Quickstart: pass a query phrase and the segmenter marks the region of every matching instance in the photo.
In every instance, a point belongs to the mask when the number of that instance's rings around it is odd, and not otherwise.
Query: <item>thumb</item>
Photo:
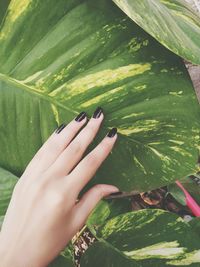
[[[112,193],[117,192],[120,190],[116,187],[112,185],[102,184],[97,184],[87,191],[76,205],[75,204],[74,211],[74,225],[77,229],[78,230],[83,226],[87,219],[90,214],[95,207],[102,198]]]

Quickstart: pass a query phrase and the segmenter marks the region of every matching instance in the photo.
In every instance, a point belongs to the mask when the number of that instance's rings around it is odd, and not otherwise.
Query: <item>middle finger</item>
[[[58,177],[67,175],[80,160],[83,155],[83,154],[96,135],[103,119],[103,112],[102,108],[98,107],[95,111],[93,115],[93,116],[88,123],[74,139],[68,146],[60,155],[57,159],[48,170],[53,176]]]

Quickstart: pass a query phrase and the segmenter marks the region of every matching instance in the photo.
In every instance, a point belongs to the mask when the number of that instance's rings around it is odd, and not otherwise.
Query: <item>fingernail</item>
[[[59,134],[66,126],[66,124],[62,123],[55,131],[55,133]]]
[[[111,138],[114,137],[117,132],[117,128],[113,128],[108,132],[107,136]]]
[[[93,116],[93,118],[97,119],[98,118],[99,118],[103,111],[104,110],[100,107],[96,107],[98,108],[94,111]]]
[[[80,115],[79,113],[75,119],[75,121],[79,122],[83,120],[87,115],[86,112],[81,112]]]

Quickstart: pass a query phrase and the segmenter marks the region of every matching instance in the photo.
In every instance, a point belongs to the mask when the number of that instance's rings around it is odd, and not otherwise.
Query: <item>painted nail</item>
[[[80,122],[87,116],[86,113],[87,112],[81,112],[80,115],[79,113],[75,119],[75,121]]]
[[[66,126],[66,124],[62,123],[55,131],[55,133],[59,134]]]
[[[96,107],[98,108],[94,111],[93,116],[93,118],[97,119],[98,118],[99,118],[103,111],[104,110],[100,107]]]
[[[108,132],[107,136],[111,138],[114,137],[117,132],[117,128],[113,128]]]

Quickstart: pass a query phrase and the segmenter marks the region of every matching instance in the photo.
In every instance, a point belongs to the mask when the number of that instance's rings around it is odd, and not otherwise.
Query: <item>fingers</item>
[[[98,131],[104,116],[103,115],[103,111],[99,106],[95,111],[93,115],[93,116],[88,123],[81,131],[73,140],[68,146],[59,156],[49,169],[48,172],[49,172],[55,176],[59,177],[62,176],[66,176],[80,160],[88,146],[93,140],[96,135]]]
[[[66,179],[70,179],[72,184],[74,185],[74,190],[77,195],[93,176],[102,163],[110,153],[117,138],[117,129],[113,128],[95,149],[88,154],[76,167],[66,178]]]
[[[29,172],[31,173],[33,170],[42,171],[46,170],[56,159],[64,149],[68,146],[71,141],[87,121],[87,117],[85,112],[81,112],[78,116],[67,125],[65,124],[61,124],[51,135],[48,139],[38,151],[35,155],[34,157],[28,165],[24,173],[25,175]]]
[[[100,200],[104,197],[112,193],[117,192],[120,190],[116,187],[112,185],[100,184],[93,186],[89,191],[88,191],[84,194],[80,201],[76,204],[73,211],[74,213],[74,227],[76,228],[76,232],[77,231],[83,226],[89,215],[95,207]]]

